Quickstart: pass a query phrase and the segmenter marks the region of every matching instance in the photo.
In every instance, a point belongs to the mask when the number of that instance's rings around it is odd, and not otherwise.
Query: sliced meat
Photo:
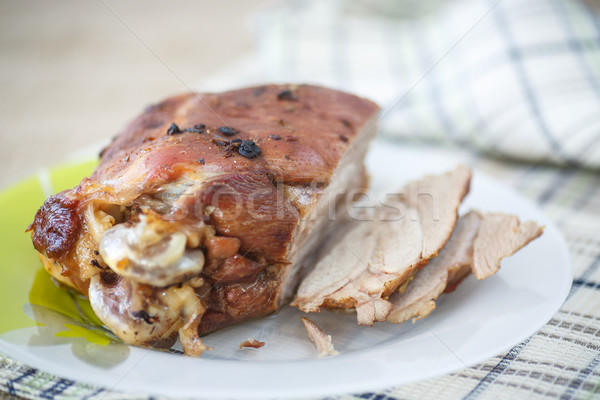
[[[423,318],[435,309],[435,301],[446,289],[450,276],[464,265],[471,266],[473,254],[473,244],[481,223],[481,215],[476,212],[470,212],[458,219],[456,226],[448,242],[436,257],[417,273],[415,277],[407,286],[406,290],[402,293],[396,292],[388,299],[393,305],[393,309],[387,319],[394,323],[401,323],[414,316],[418,319]]]
[[[388,301],[381,298],[374,298],[356,304],[357,319],[358,325],[372,326],[375,321],[385,321],[387,317],[393,309],[393,305]]]
[[[529,221],[521,224],[516,216],[512,216],[501,214],[481,214],[476,211],[472,211],[459,218],[455,229],[446,245],[440,252],[439,256],[430,261],[416,276],[408,285],[404,293],[396,292],[388,299],[394,307],[388,316],[388,321],[395,323],[401,323],[413,318],[413,322],[426,316],[435,309],[435,300],[444,292],[452,289],[472,270],[475,275],[487,277],[498,271],[501,259],[513,254],[532,240],[540,236],[543,230],[533,222]]]
[[[292,304],[304,312],[317,312],[322,308],[356,308],[358,322],[362,325],[371,325],[376,321],[385,321],[393,306],[386,300],[391,293],[414,275],[418,268],[422,266],[442,248],[451,234],[456,222],[458,208],[469,189],[471,172],[467,167],[460,166],[446,174],[428,176],[408,184],[402,189],[401,193],[388,198],[388,206],[379,208],[370,220],[351,221],[347,225],[340,227],[339,232],[324,244],[321,251],[323,255],[317,262],[315,267],[302,282]],[[390,199],[394,202],[393,207],[389,206]]]
[[[415,209],[409,209],[404,218],[392,221],[373,221],[369,223],[368,234],[364,239],[366,243],[373,243],[374,249],[371,253],[359,252],[353,248],[355,242],[348,238],[343,238],[344,246],[358,262],[360,274],[343,287],[326,297],[323,303],[324,308],[356,308],[359,323],[370,326],[374,321],[385,320],[385,312],[391,309],[382,298],[386,298],[420,266],[427,261],[422,256],[421,244],[424,236],[418,213]]]
[[[477,279],[484,279],[496,273],[500,267],[500,262],[502,258],[512,255],[532,240],[542,234],[543,228],[531,221],[520,223],[518,217],[501,214],[486,214],[482,222],[477,236],[474,243],[474,262],[472,268],[473,273]]]
[[[419,180],[414,181],[405,186],[401,194],[396,198],[408,207],[417,209],[423,231],[422,256],[426,259],[433,257],[444,245],[452,233],[457,217],[458,207],[470,189],[471,170],[464,166],[457,166],[453,171],[443,174],[426,176]]]
[[[265,344],[265,342],[259,341],[253,338],[248,338],[248,339],[241,343],[239,347],[241,348],[239,349],[246,348],[255,348],[255,349],[263,347]]]
[[[313,343],[318,354],[318,358],[329,356],[334,356],[340,354],[334,348],[331,336],[326,334],[316,323],[309,319],[305,317],[300,317],[306,330],[309,338]]]
[[[302,281],[292,305],[296,306],[304,312],[317,312],[329,296],[349,284],[368,268],[362,257],[373,253],[377,244],[376,238],[372,237],[372,225],[366,222],[358,224],[349,223],[340,227],[332,239],[326,242],[324,246],[329,251],[324,251],[324,256],[320,259],[311,273]],[[336,246],[329,247],[329,243],[336,243]]]

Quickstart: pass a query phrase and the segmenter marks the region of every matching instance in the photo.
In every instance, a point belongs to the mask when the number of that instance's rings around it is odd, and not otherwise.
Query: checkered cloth
[[[511,186],[523,195],[536,202],[556,222],[566,238],[571,252],[575,279],[568,300],[549,322],[530,338],[509,350],[483,363],[443,377],[387,390],[380,393],[366,393],[342,397],[338,400],[371,399],[375,400],[408,399],[511,399],[557,397],[564,399],[589,399],[600,396],[600,322],[600,174],[579,169],[512,163],[473,155],[464,160],[473,164],[476,171],[481,171]],[[121,400],[148,399],[148,396],[123,394],[62,379],[24,365],[0,355],[0,388],[6,392],[32,399]],[[428,149],[414,146],[416,152]],[[453,153],[460,150],[450,148]]]
[[[260,16],[256,24],[263,67],[273,81],[314,82],[364,95],[383,105],[381,129],[383,134],[393,137],[459,143],[500,157],[600,168],[600,17],[581,2],[565,0],[487,0],[435,1],[405,0],[319,1],[296,1],[285,7],[276,7]]]
[[[421,142],[436,143],[454,153],[469,148],[479,150],[465,155],[475,168],[507,184],[539,205],[556,222],[567,239],[573,261],[575,281],[566,303],[545,326],[527,340],[483,363],[446,376],[373,393],[342,396],[338,399],[505,399],[538,398],[585,399],[600,398],[600,202],[600,155],[600,19],[584,4],[566,0],[435,1],[324,1],[275,3],[256,18],[260,61],[248,57],[200,86],[204,89],[220,89],[267,81],[314,82],[370,96],[384,106],[380,128],[384,136],[403,140],[405,145],[424,151]],[[122,394],[56,377],[0,355],[0,388],[9,394],[34,399],[149,399],[147,395]]]

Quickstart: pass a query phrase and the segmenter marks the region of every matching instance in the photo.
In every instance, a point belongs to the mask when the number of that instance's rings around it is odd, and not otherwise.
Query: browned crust
[[[114,180],[130,167],[131,162],[143,156],[148,170],[135,174],[147,185],[154,185],[158,181],[171,179],[190,163],[194,164],[194,169],[226,172],[262,169],[276,180],[284,182],[310,183],[316,180],[327,182],[342,155],[355,139],[359,129],[378,109],[377,105],[367,100],[345,93],[313,86],[268,85],[216,94],[185,94],[173,97],[150,107],[142,114],[131,122],[119,136],[102,153],[101,164],[91,178],[101,183]],[[217,130],[223,125],[239,130],[235,138],[256,141],[263,154],[256,159],[248,159],[233,153],[233,159],[224,160],[225,149],[212,141],[216,136],[227,138]],[[165,134],[171,123],[176,123],[182,130],[201,123],[206,125],[207,134],[187,133],[171,136]],[[279,100],[279,94],[290,89],[296,100]],[[140,176],[148,172],[150,180]],[[201,158],[205,161],[202,165],[197,161]]]
[[[353,143],[360,129],[379,109],[373,102],[346,93],[308,85],[267,85],[216,94],[184,94],[172,97],[149,107],[126,127],[101,154],[100,164],[91,177],[83,180],[79,186],[49,198],[39,210],[31,226],[34,245],[39,252],[57,260],[68,272],[77,273],[77,263],[69,254],[77,239],[83,209],[91,200],[102,203],[128,205],[141,194],[154,193],[165,184],[176,180],[186,173],[202,174],[208,173],[219,178],[209,180],[201,191],[177,211],[187,216],[182,223],[205,218],[204,211],[207,206],[221,207],[222,214],[212,213],[208,221],[217,228],[217,234],[240,238],[243,251],[272,262],[284,262],[293,230],[300,218],[299,212],[289,200],[283,198],[277,187],[278,183],[308,184],[328,181],[342,156]],[[262,216],[272,214],[271,222],[245,215],[234,225],[217,216],[238,210],[233,201],[245,200],[248,193],[264,193],[260,200]],[[235,139],[254,141],[263,152],[258,158],[246,158],[234,151],[230,152],[214,141],[232,140],[217,129],[224,126],[236,129]],[[182,130],[202,123],[207,127],[204,133],[187,132],[168,136],[167,131],[171,123],[176,123]],[[217,203],[213,194],[223,187],[231,189],[238,197],[229,199],[221,194]]]
[[[373,102],[345,93],[308,85],[267,85],[216,94],[184,94],[172,97],[149,107],[129,124],[100,154],[100,164],[90,178],[85,178],[77,187],[49,198],[39,210],[31,227],[33,241],[53,276],[87,294],[89,267],[84,279],[75,250],[83,235],[89,234],[83,226],[83,212],[90,203],[131,207],[141,194],[156,194],[166,185],[188,175],[203,185],[169,214],[183,227],[203,223],[214,227],[217,235],[238,238],[240,242],[239,256],[247,258],[244,273],[227,275],[215,286],[199,331],[205,334],[234,322],[262,316],[275,311],[280,290],[281,273],[287,265],[287,252],[302,211],[282,194],[279,184],[298,185],[327,184],[340,159],[354,143],[359,132],[379,109]],[[259,192],[260,216],[245,211],[237,220],[228,219],[228,214],[237,214],[239,205],[244,206]],[[261,151],[257,156],[245,157],[233,139],[254,142]],[[174,123],[182,133],[168,134],[168,128]],[[232,129],[234,136],[225,135],[223,128]],[[229,197],[221,189],[233,191],[234,195]],[[103,265],[93,265],[101,272]],[[201,123],[205,128],[193,130]]]
[[[59,259],[69,252],[77,238],[79,231],[81,222],[78,212],[79,201],[62,193],[58,193],[48,198],[37,212],[33,222],[28,229],[32,231],[32,241],[37,251],[46,255],[50,258]]]

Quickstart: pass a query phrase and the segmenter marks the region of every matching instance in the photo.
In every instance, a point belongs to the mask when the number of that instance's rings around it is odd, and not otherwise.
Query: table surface
[[[0,156],[3,172],[0,176],[0,188],[4,188],[34,173],[42,167],[60,163],[76,150],[107,140],[119,131],[124,124],[150,103],[175,93],[185,91],[239,56],[253,49],[250,19],[263,0],[234,0],[204,1],[178,0],[169,2],[132,0],[121,2],[107,0],[78,2],[61,0],[49,2],[44,0],[12,1],[0,1],[0,117],[2,127],[0,138]],[[17,399],[5,393],[0,392],[0,399]]]

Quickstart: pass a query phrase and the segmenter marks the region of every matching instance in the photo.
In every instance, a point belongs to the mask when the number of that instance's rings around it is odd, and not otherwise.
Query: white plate
[[[333,336],[335,345],[342,355],[326,359],[317,359],[299,319],[300,313],[288,306],[277,315],[230,328],[205,338],[205,342],[216,349],[198,359],[115,344],[100,346],[80,340],[59,340],[41,337],[47,334],[42,328],[27,328],[0,335],[0,350],[32,366],[67,378],[116,390],[171,396],[260,399],[318,396],[375,390],[425,379],[467,367],[501,353],[531,335],[553,316],[565,299],[571,286],[572,275],[568,251],[564,240],[554,224],[534,205],[501,183],[475,172],[471,192],[461,210],[473,208],[517,214],[523,219],[531,219],[547,226],[542,237],[503,262],[499,274],[480,282],[470,276],[455,292],[442,296],[435,311],[427,318],[414,324],[379,324],[372,328],[356,326],[354,315],[325,312],[311,316],[322,328]],[[440,172],[453,167],[456,159],[425,150],[406,150],[397,145],[379,142],[373,145],[368,157],[374,193],[380,193],[397,188],[406,180],[430,172]],[[239,342],[251,337],[265,341],[267,345],[260,349],[238,349]]]

